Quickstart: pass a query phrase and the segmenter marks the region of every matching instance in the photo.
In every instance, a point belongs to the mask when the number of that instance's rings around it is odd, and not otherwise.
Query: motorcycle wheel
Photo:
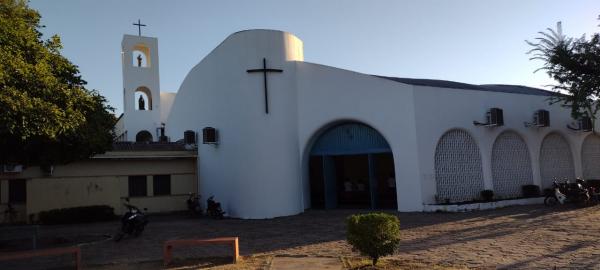
[[[590,200],[592,205],[596,205],[600,203],[599,196],[598,194],[593,194],[592,196],[591,194],[591,198]]]
[[[143,231],[145,226],[146,225],[140,225],[136,228],[135,228],[133,233],[134,237],[139,237]]]
[[[580,195],[579,201],[579,205],[582,207],[586,207],[591,205],[592,203],[591,198],[588,193],[587,193]]]
[[[119,242],[124,236],[124,233],[122,231],[118,231],[113,237],[113,238],[115,242]]]
[[[544,205],[549,206],[554,206],[558,204],[558,201],[556,197],[554,196],[547,196],[544,201]]]

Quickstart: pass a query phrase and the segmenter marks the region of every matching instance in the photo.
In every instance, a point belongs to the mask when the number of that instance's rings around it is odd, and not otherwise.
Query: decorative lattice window
[[[484,189],[481,158],[479,149],[475,141],[466,131],[460,130],[452,130],[443,135],[438,143],[435,154],[435,164],[437,195],[437,199],[441,201],[448,201],[452,202],[469,201],[479,198],[480,191]]]
[[[518,197],[522,195],[522,186],[534,183],[529,152],[526,144],[522,138],[517,133],[508,131],[499,135],[494,143],[492,153],[492,169],[494,193],[501,198],[507,198]]]
[[[586,137],[582,146],[582,157],[583,175],[584,179],[600,179],[600,137],[595,135],[591,135]]]
[[[551,187],[553,179],[561,180],[565,178],[572,180],[575,176],[572,153],[568,143],[563,136],[557,133],[551,133],[543,140],[540,155],[540,165],[543,188]]]

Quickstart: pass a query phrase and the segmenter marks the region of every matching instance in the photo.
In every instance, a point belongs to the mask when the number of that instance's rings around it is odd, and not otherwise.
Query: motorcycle
[[[187,204],[188,214],[189,212],[190,216],[200,215],[202,214],[202,210],[200,206],[200,196],[195,194],[196,193],[189,193],[189,196],[186,202]]]
[[[567,202],[572,202],[577,203],[582,205],[586,205],[590,203],[591,197],[588,189],[582,185],[582,181],[578,181],[575,183],[569,183],[568,180],[563,183],[559,183],[555,180],[553,183],[552,193],[547,195],[544,200],[544,204],[548,206],[553,206],[559,204],[564,204]]]
[[[113,238],[117,242],[121,240],[125,235],[125,234],[132,235],[137,238],[143,231],[148,222],[147,218],[140,209],[135,206],[128,203],[130,200],[126,199],[127,203],[124,203],[124,205],[128,210],[121,219],[121,227]]]
[[[588,182],[583,179],[579,178],[576,178],[575,182],[578,184],[580,184],[583,188],[587,190],[590,197],[590,202],[594,204],[598,204],[599,203],[600,195],[599,190],[597,190],[594,186],[589,184]]]
[[[222,209],[220,203],[214,200],[214,196],[210,196],[207,200],[207,215],[213,218],[218,219],[222,219],[225,213]]]

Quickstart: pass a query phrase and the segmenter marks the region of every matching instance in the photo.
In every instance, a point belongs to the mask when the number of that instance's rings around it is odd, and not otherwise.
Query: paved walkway
[[[398,213],[402,230],[402,239],[400,248],[393,258],[404,261],[411,260],[428,263],[446,263],[486,269],[552,269],[555,265],[559,268],[600,269],[600,206],[579,209],[567,207],[550,208],[539,206],[519,206],[493,210],[463,213]],[[82,246],[83,265],[116,264],[160,261],[162,253],[162,244],[166,239],[187,238],[205,238],[225,236],[240,236],[240,255],[259,255],[324,257],[357,256],[345,240],[345,218],[358,210],[336,210],[331,211],[309,211],[301,215],[265,220],[213,219],[194,219],[176,216],[162,217],[152,217],[146,231],[138,238],[126,238],[120,242],[104,241]],[[60,244],[69,245],[68,239],[114,233],[119,222],[109,222],[83,225],[45,226],[40,227],[40,237],[47,239],[61,238]],[[225,256],[230,253],[227,247],[203,246],[195,248],[176,250],[174,257],[179,258],[196,258],[204,256]],[[41,247],[54,245],[52,241],[40,241]],[[5,269],[0,262],[0,269]]]
[[[307,269],[316,270],[342,270],[342,261],[338,258],[314,257],[284,257],[278,256],[274,257],[271,263],[270,270],[303,270]]]

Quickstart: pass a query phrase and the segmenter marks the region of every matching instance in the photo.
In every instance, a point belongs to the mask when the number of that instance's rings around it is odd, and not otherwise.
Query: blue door
[[[320,202],[324,201],[324,205],[319,206],[313,203],[313,208],[323,207],[329,209],[342,207],[347,208],[380,208],[395,204],[395,185],[393,191],[389,190],[386,183],[390,181],[384,177],[394,174],[393,160],[390,146],[380,133],[368,126],[358,123],[346,123],[332,127],[321,134],[311,150],[310,174],[311,196],[313,202]],[[393,194],[393,202],[389,204],[390,198]],[[314,198],[317,196],[324,196],[324,198]]]

